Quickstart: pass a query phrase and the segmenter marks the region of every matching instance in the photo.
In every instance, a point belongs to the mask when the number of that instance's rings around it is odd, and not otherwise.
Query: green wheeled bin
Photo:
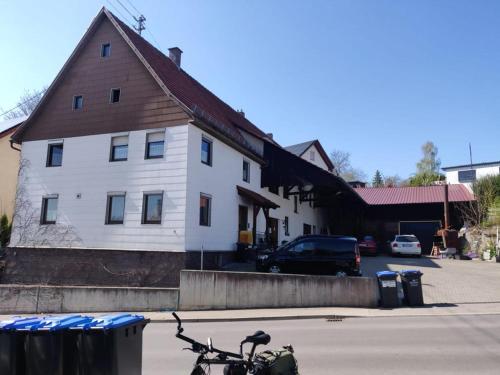
[[[26,366],[26,375],[79,375],[77,363],[78,355],[76,340],[77,336],[75,332],[70,330],[71,327],[91,321],[93,318],[79,315],[65,315],[63,316],[52,316],[46,317],[39,322],[28,326],[23,330],[26,334],[25,344]]]
[[[142,354],[143,330],[150,321],[140,315],[124,314],[108,315],[96,318],[91,321],[72,328],[71,330],[78,334],[79,370],[79,375],[142,375]]]
[[[380,306],[386,308],[392,308],[400,306],[400,301],[398,293],[398,287],[397,283],[398,273],[391,271],[381,271],[376,273],[378,282],[380,295]]]
[[[14,317],[11,319],[0,322],[0,374],[17,375],[25,375],[25,352],[24,347],[27,334],[23,330],[27,327],[40,322],[42,318],[32,317]]]
[[[423,273],[418,270],[404,270],[400,272],[404,295],[404,299],[405,303],[409,306],[423,306],[424,304],[422,285],[421,278]]]

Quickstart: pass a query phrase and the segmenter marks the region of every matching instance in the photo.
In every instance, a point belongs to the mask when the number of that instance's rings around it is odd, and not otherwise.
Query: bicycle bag
[[[289,346],[279,350],[270,350],[259,353],[255,357],[256,366],[259,370],[258,375],[299,375],[297,362],[293,354],[293,348]]]

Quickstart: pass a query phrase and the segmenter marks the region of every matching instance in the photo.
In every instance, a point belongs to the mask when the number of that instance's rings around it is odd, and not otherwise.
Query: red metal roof
[[[437,186],[415,187],[374,188],[356,188],[354,189],[368,205],[389,205],[412,204],[440,203],[444,202],[444,185],[435,185]],[[461,202],[474,200],[474,196],[464,185],[458,184],[449,185],[449,202]]]

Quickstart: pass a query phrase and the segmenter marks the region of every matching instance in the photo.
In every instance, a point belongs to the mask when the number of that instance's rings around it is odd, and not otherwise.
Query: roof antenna
[[[146,29],[146,28],[144,24],[146,20],[146,18],[141,14],[138,18],[134,16],[134,20],[139,24],[137,26],[133,26],[136,31],[141,35],[142,31]]]
[[[472,155],[471,144],[469,141],[469,149],[470,163],[470,167],[471,169],[473,168]]]

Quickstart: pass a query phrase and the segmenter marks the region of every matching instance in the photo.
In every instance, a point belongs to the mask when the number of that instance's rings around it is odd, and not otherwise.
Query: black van
[[[260,253],[257,257],[256,267],[259,272],[282,273],[315,274],[321,274],[341,276],[361,276],[360,267],[360,255],[356,238],[345,236],[308,235],[306,236],[301,236],[290,242],[285,244],[273,251],[267,251]]]

